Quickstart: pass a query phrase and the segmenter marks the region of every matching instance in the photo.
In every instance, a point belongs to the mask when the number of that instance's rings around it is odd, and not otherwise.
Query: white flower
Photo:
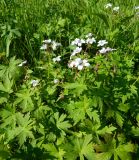
[[[90,63],[85,63],[84,66],[89,67],[90,65]]]
[[[38,85],[39,81],[40,80],[31,80],[31,83],[33,87],[36,87]]]
[[[80,47],[76,47],[73,52],[72,51],[71,57],[76,55],[76,54],[81,52],[82,48]]]
[[[85,40],[83,39],[76,38],[75,40],[71,42],[71,45],[76,45],[80,47],[81,47],[84,42],[85,44]]]
[[[74,51],[72,52],[76,53],[80,53],[82,49],[81,47],[76,47]]]
[[[56,58],[53,58],[53,62],[57,62],[61,61],[61,56],[57,56]]]
[[[82,62],[81,58],[76,58],[75,60],[71,61],[68,65],[69,68],[78,67],[78,65],[82,63]]]
[[[71,61],[68,65],[69,68],[73,68],[75,66],[75,62],[73,61]]]
[[[58,43],[54,41],[52,41],[52,49],[55,50],[57,49],[57,47],[61,46],[61,43]]]
[[[103,54],[107,52],[106,48],[103,47],[101,50],[98,51]]]
[[[79,43],[80,39],[76,38],[75,40],[71,42],[71,45],[77,45]]]
[[[111,5],[113,4],[109,3],[105,5],[106,10],[107,8],[111,8],[113,6]]]
[[[44,40],[43,43],[45,43],[49,44],[53,41],[50,39],[46,40]]]
[[[81,58],[77,58],[76,57],[75,62],[82,63],[82,62]]]
[[[92,33],[88,33],[85,37],[88,38],[90,38],[94,35]]]
[[[106,48],[107,52],[108,52],[116,50],[117,49],[113,49],[109,47]]]
[[[83,65],[81,64],[77,66],[78,70],[82,70],[83,69]]]
[[[46,50],[47,48],[47,44],[43,44],[40,48],[42,50]]]
[[[27,63],[27,60],[24,61],[17,66],[22,66]]]
[[[99,42],[98,40],[98,45],[96,46],[103,46],[108,43],[106,40],[100,40]]]
[[[119,10],[119,5],[118,7],[114,7],[113,10],[114,11],[118,12]]]
[[[82,66],[89,67],[90,65],[90,63],[88,63],[88,60],[84,59],[82,64],[84,65]]]
[[[117,49],[113,49],[109,47],[105,48],[104,47],[100,50],[98,51],[103,54],[109,52],[116,50]]]
[[[54,79],[54,82],[55,84],[59,82],[59,80],[58,79]]]
[[[75,67],[79,67],[77,66],[82,63],[82,62],[81,58],[77,58],[74,60],[75,66]]]
[[[135,6],[135,8],[133,9],[138,10],[139,8],[139,6]]]
[[[52,49],[55,50],[57,49],[57,44],[54,40],[52,44]]]
[[[78,44],[78,47],[80,44],[80,46],[85,43],[85,40],[83,39],[82,38]]]
[[[82,70],[84,66],[85,67],[89,67],[91,65],[87,62],[89,61],[85,59],[83,60],[80,58],[76,58],[75,60],[71,61],[68,65],[69,69],[70,68],[76,67],[78,70]]]
[[[87,45],[88,44],[96,43],[96,42],[95,38],[88,38],[86,41]]]

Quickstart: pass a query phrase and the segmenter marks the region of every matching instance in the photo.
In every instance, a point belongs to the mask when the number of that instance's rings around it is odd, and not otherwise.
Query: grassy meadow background
[[[139,0],[113,0],[109,1],[103,0],[0,0],[0,160],[7,160],[82,160],[139,160],[139,76]],[[99,48],[90,45],[86,46],[84,44],[80,57],[83,59],[89,58],[90,67],[79,71],[74,68],[68,68],[69,58],[73,48],[70,44],[76,38],[84,38],[88,33],[92,33],[96,40],[106,40],[111,48],[117,49],[116,51],[105,54],[99,54]],[[60,43],[62,46],[56,50],[48,50],[44,51],[40,50],[43,41],[43,40],[50,39]],[[54,64],[52,58],[60,55],[62,60]],[[106,8],[107,3],[112,3],[112,7]],[[112,10],[115,6],[120,8],[116,11]],[[20,65],[23,61],[27,61],[24,66]],[[35,85],[31,80],[37,80]]]

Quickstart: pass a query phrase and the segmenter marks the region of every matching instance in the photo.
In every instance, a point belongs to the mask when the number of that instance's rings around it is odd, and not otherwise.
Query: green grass
[[[69,160],[93,160],[94,154],[97,160],[138,160],[139,148],[138,144],[139,140],[139,111],[138,107],[139,102],[138,98],[139,90],[138,78],[139,74],[139,15],[136,15],[139,11],[134,9],[135,6],[139,6],[138,0],[113,0],[109,1],[103,0],[0,0],[0,93],[0,159],[24,159],[37,160],[46,159],[51,160],[55,159],[62,160],[66,159]],[[84,45],[80,57],[83,59],[89,59],[91,67],[80,71],[74,68],[68,68],[69,60],[70,55],[73,49],[70,45],[75,38],[82,38],[91,31],[97,40],[107,40],[109,47],[117,49],[111,54],[99,55],[99,49],[96,44],[88,46]],[[45,53],[40,50],[41,44],[44,39],[51,39],[61,43],[63,46],[54,51],[49,48]],[[112,3],[114,8],[119,6],[119,12],[104,8],[107,3]],[[62,62],[53,63],[52,58],[61,55]],[[34,88],[31,84],[31,80],[38,80],[39,84]],[[18,66],[21,60],[27,60],[27,64],[21,67]],[[59,79],[58,83],[54,84],[55,79]]]
[[[128,47],[129,44],[132,45],[138,35],[138,27],[137,16],[135,16],[133,7],[137,5],[137,1],[126,1],[122,2],[117,0],[118,1],[111,1],[114,6],[120,6],[120,11],[117,15],[103,8],[109,2],[102,0],[103,1],[83,0],[65,0],[67,1],[59,0],[22,0],[6,1],[2,0],[0,8],[1,16],[1,20],[0,18],[1,25],[10,25],[12,29],[17,29],[21,32],[21,37],[13,40],[10,49],[10,54],[20,56],[24,58],[27,57],[32,61],[39,53],[39,47],[43,39],[47,37],[63,41],[63,45],[67,44],[69,40],[80,36],[86,34],[84,33],[92,32],[99,37],[105,38],[109,39],[114,46],[124,45]],[[1,52],[5,52],[4,47],[1,47]],[[4,38],[2,38],[1,42],[4,46]]]

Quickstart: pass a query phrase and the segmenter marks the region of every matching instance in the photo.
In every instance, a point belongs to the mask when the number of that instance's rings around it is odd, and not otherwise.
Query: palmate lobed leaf
[[[96,147],[95,148],[97,152],[99,152],[101,153],[97,153],[96,156],[98,160],[100,159],[100,160],[104,158],[105,159],[107,160],[112,158],[113,155],[114,159],[115,160],[119,160],[120,157],[120,160],[129,159],[127,160],[132,160],[132,156],[131,153],[133,153],[137,150],[136,149],[135,145],[129,142],[124,144],[120,144],[120,142],[117,146],[116,141],[115,139],[108,139],[108,142],[104,143],[99,144],[101,145],[96,145]]]
[[[12,88],[13,86],[13,79],[9,79],[9,76],[7,72],[6,71],[3,82],[0,82],[0,90],[4,92],[9,93],[9,94],[13,92]]]
[[[78,138],[76,137],[71,137],[69,143],[65,144],[65,148],[64,146],[66,152],[64,157],[68,160],[69,159],[77,160],[75,159],[78,157],[80,157],[81,160],[85,160],[85,156],[88,160],[92,160],[95,159],[95,156],[92,143],[91,144],[92,139],[92,135],[85,135],[85,137]]]
[[[101,135],[105,135],[106,133],[109,134],[113,134],[111,133],[117,129],[117,128],[113,126],[107,127],[109,126],[105,126],[105,127],[99,130],[97,130],[97,134]]]
[[[70,94],[74,94],[78,96],[80,96],[81,95],[83,91],[87,90],[87,86],[83,83],[81,83],[82,81],[79,83],[80,82],[70,83],[65,83],[63,86],[63,87],[65,91],[65,93],[68,93],[68,90]]]
[[[11,130],[8,130],[8,140],[6,141],[10,141],[17,137],[19,145],[21,146],[25,143],[23,142],[26,142],[27,138],[34,139],[33,131],[32,133],[34,127],[32,126],[36,123],[34,121],[30,119],[30,117],[29,113],[24,116],[22,116],[24,115],[18,112],[17,116],[16,114],[17,118],[17,122],[18,126]]]
[[[96,156],[96,160],[110,160],[112,156],[112,153],[110,152],[106,152],[102,153],[97,153]]]
[[[21,92],[16,93],[17,98],[14,103],[14,105],[19,105],[19,107],[23,109],[23,113],[24,112],[30,111],[34,109],[34,104],[32,98],[33,93],[34,92],[30,91],[30,89],[24,89],[20,91]]]
[[[68,130],[68,128],[70,128],[72,126],[69,122],[68,120],[65,120],[67,116],[66,114],[61,114],[59,117],[59,112],[56,112],[54,115],[55,121],[56,119],[56,124],[57,128],[64,131]]]
[[[53,143],[48,143],[50,144],[43,144],[42,146],[45,150],[47,153],[48,151],[50,155],[53,156],[54,159],[54,157],[59,160],[63,160],[65,158],[63,158],[65,154],[65,151],[61,148],[59,146],[59,148],[54,145]]]
[[[81,101],[77,102],[71,102],[68,106],[67,104],[67,109],[69,113],[69,117],[73,119],[74,123],[75,126],[79,121],[81,121],[85,119],[85,111],[83,107],[83,102]]]
[[[2,121],[1,126],[0,124],[1,128],[4,128],[5,130],[5,127],[13,128],[14,129],[16,125],[17,121],[17,117],[16,119],[17,114],[13,108],[13,110],[11,109],[12,110],[4,109],[0,112],[1,113]]]

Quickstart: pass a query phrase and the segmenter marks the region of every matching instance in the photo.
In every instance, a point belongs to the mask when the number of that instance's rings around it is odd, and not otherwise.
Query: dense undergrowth
[[[139,65],[138,61],[139,57],[139,5],[138,1],[126,0],[124,1],[118,0],[113,1],[99,0],[8,0],[1,0],[0,3],[0,73],[0,159],[4,160],[57,160],[79,160],[138,160],[139,154],[139,89]]]

